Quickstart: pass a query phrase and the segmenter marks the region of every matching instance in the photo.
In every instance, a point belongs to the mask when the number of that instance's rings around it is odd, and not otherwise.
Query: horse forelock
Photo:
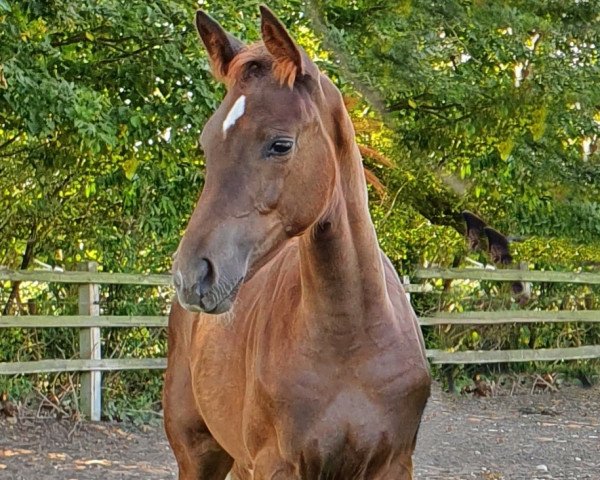
[[[298,73],[297,68],[292,60],[281,60],[276,61],[261,41],[246,47],[234,57],[229,66],[224,82],[230,87],[244,79],[248,75],[250,67],[257,66],[265,72],[269,72],[279,85],[286,85],[292,89]]]

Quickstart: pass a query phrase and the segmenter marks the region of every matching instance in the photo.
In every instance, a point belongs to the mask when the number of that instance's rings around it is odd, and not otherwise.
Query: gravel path
[[[415,458],[415,477],[419,479],[443,480],[474,479],[494,480],[509,479],[547,479],[600,480],[600,385],[590,389],[566,387],[555,393],[474,398],[470,396],[452,396],[444,393],[436,386],[424,417]],[[0,480],[122,480],[131,479],[160,480],[176,478],[175,463],[161,427],[146,427],[141,429],[121,424],[59,421],[52,419],[33,419],[21,418],[17,422],[0,419]]]
[[[454,397],[435,390],[433,402],[429,405],[424,417],[415,460],[416,478],[429,479],[485,479],[489,480],[512,479],[539,479],[600,480],[600,385],[592,389],[570,387],[555,393],[532,395],[503,396],[490,398]]]

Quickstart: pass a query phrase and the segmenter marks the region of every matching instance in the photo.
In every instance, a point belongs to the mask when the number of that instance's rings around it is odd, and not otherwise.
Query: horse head
[[[273,13],[265,7],[261,7],[261,42],[247,46],[228,33],[206,13],[199,11],[196,16],[197,29],[208,54],[214,76],[226,85],[227,93],[222,103],[204,126],[200,139],[206,158],[205,185],[180,243],[173,267],[173,274],[179,302],[188,310],[217,314],[228,311],[233,304],[240,286],[277,253],[290,238],[303,234],[319,223],[330,203],[338,173],[336,150],[348,132],[339,126],[349,121],[340,93],[296,43]]]

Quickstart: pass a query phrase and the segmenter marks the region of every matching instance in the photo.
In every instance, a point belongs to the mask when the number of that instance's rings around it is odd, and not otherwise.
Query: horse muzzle
[[[217,280],[212,263],[206,259],[201,259],[194,275],[184,275],[180,269],[174,269],[173,276],[173,281],[176,291],[178,300],[182,307],[192,312],[211,314],[220,314],[229,311],[234,303],[244,278],[243,276],[234,276],[232,281],[229,276]]]

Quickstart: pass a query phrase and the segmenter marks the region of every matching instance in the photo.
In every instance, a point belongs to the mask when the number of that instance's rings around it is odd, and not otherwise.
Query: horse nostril
[[[200,260],[198,268],[198,274],[196,288],[196,293],[200,296],[204,295],[211,287],[213,283],[214,279],[214,271],[212,265],[208,259],[204,258]]]

